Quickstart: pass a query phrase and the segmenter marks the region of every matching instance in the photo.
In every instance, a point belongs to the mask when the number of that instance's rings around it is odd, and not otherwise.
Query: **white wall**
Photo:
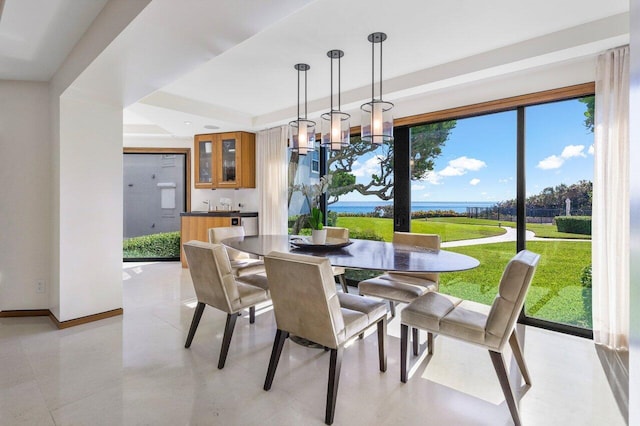
[[[629,425],[640,425],[640,285],[640,171],[637,166],[640,162],[640,0],[631,0],[631,34],[630,51],[631,55],[630,108],[630,139],[631,143],[630,156],[631,171],[630,178],[631,189],[630,194],[631,210],[630,214],[631,224],[631,230],[630,243],[631,247],[630,260],[631,269],[630,278],[630,349],[629,382]]]
[[[47,309],[50,288],[49,252],[51,237],[49,217],[50,182],[50,159],[49,96],[47,83],[35,82],[0,81],[0,310]],[[46,280],[47,293],[36,293],[35,284],[39,279]]]
[[[84,99],[66,95],[60,100],[60,118],[59,181],[60,195],[59,248],[60,258],[59,281],[59,310],[54,313],[60,322],[122,307],[122,274],[121,270],[123,222],[122,169],[122,107],[98,102],[93,99]]]
[[[82,202],[77,189],[90,187],[91,194],[105,185],[99,172],[104,172],[104,176],[113,175],[118,170],[118,182],[122,182],[122,105],[104,108],[97,103],[94,111],[98,117],[103,115],[107,123],[111,123],[116,127],[103,134],[96,132],[84,135],[84,140],[77,140],[71,128],[76,124],[83,125],[81,119],[93,124],[94,120],[89,113],[93,109],[89,106],[84,114],[74,113],[77,106],[69,103],[65,114],[62,113],[61,100],[64,93],[71,97],[71,87],[78,77],[142,10],[149,4],[150,0],[110,0],[67,57],[50,82],[49,114],[50,118],[51,171],[48,188],[51,194],[48,217],[51,235],[50,251],[48,260],[50,269],[50,289],[49,308],[59,321],[63,321],[122,307],[121,297],[116,307],[112,300],[121,290],[121,264],[113,261],[114,251],[105,260],[97,256],[92,259],[93,270],[104,271],[111,280],[107,285],[114,288],[104,289],[105,282],[102,278],[95,282],[88,278],[81,285],[78,281],[80,276],[73,270],[81,258],[74,258],[73,253],[82,247],[89,252],[93,243],[108,240],[109,248],[114,250],[113,242],[102,236],[92,239],[103,224],[98,221],[105,213],[109,219],[120,218],[117,254],[121,257],[122,217],[122,187],[119,188],[119,203],[109,203],[113,194],[101,199],[96,195],[86,196]],[[74,208],[93,203],[97,216],[87,215],[81,217],[75,213]],[[104,161],[95,171],[86,169],[91,162],[100,161],[99,154],[104,150],[108,151]],[[79,240],[77,229],[91,229],[84,240]],[[63,167],[75,167],[74,163],[84,163],[84,169],[79,168],[66,173]],[[110,233],[119,226],[108,221],[106,228]],[[68,211],[78,222],[70,222],[63,217]],[[117,148],[118,155],[117,160],[111,158],[114,143]],[[107,145],[92,151],[92,143],[103,143]],[[73,175],[82,181],[76,185],[67,178]],[[112,88],[111,92],[116,96],[122,93],[122,88]],[[80,287],[78,298],[74,298],[73,291]],[[78,272],[84,272],[89,266],[84,264]],[[100,300],[104,292],[108,293],[106,300]],[[112,108],[118,113],[111,118]],[[111,140],[115,132],[119,132],[116,139]],[[97,129],[104,129],[98,121]],[[96,253],[100,254],[103,248],[98,248]],[[89,184],[97,180],[95,187]],[[89,294],[95,290],[95,297]],[[109,172],[108,167],[115,168]]]

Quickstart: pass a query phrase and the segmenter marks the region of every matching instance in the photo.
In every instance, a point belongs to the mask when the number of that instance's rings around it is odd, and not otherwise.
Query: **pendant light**
[[[307,72],[311,67],[307,64],[299,63],[294,66],[298,73],[298,82],[297,89],[298,93],[297,116],[297,120],[289,122],[290,135],[289,141],[291,150],[301,155],[306,155],[308,151],[313,151],[315,142],[315,122],[307,119]],[[304,117],[300,116],[300,79],[301,73],[304,73]]]
[[[380,32],[376,32],[369,35],[367,40],[371,42],[372,50],[372,74],[371,101],[366,103],[361,106],[362,114],[361,140],[379,145],[393,140],[393,117],[391,111],[393,104],[382,100],[382,42],[386,40],[387,34]],[[380,47],[379,52],[379,88],[378,99],[375,95],[375,46],[378,43]]]
[[[331,105],[330,112],[322,114],[322,145],[334,151],[340,150],[344,147],[348,146],[350,137],[350,115],[340,111],[341,104],[340,93],[340,60],[344,55],[343,50],[329,50],[326,55],[331,59]],[[334,109],[334,65],[337,61],[337,109]]]

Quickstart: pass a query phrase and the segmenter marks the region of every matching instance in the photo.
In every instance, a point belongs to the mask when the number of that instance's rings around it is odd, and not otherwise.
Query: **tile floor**
[[[269,308],[259,309],[255,325],[250,325],[246,314],[238,321],[224,371],[216,368],[226,314],[207,307],[190,350],[183,346],[196,301],[189,274],[176,263],[123,264],[124,316],[57,331],[47,318],[0,318],[0,425],[323,425],[329,353],[286,343],[271,391],[262,390],[275,330],[275,321]],[[435,355],[420,362],[413,358],[412,376],[406,385],[399,381],[399,320],[389,322],[388,372],[379,373],[375,329],[362,341],[355,341],[344,353],[335,421],[335,425],[508,425],[512,422],[488,355],[484,350],[444,338],[437,338]],[[526,357],[534,385],[529,389],[519,388],[521,416],[525,425],[625,425],[625,420],[617,406],[592,341],[528,327],[521,329]],[[509,355],[512,382],[518,377],[517,368]]]

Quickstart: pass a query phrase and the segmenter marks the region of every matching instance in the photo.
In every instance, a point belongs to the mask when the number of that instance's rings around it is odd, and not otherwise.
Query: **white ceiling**
[[[210,131],[203,126],[215,126],[223,130],[258,130],[291,121],[296,115],[296,62],[311,64],[308,74],[309,117],[315,119],[329,108],[329,58],[325,55],[329,49],[342,49],[342,108],[354,114],[353,124],[358,123],[357,107],[370,96],[371,72],[371,46],[366,36],[373,31],[383,31],[389,35],[384,44],[384,98],[396,102],[396,116],[485,99],[557,84],[572,84],[593,79],[592,64],[597,52],[628,42],[628,0],[539,0],[534,2],[455,0],[264,0],[257,2],[250,0],[154,0],[91,66],[103,72],[88,72],[78,80],[86,91],[107,91],[104,81],[116,69],[122,86],[142,86],[153,78],[153,69],[164,71],[150,86],[125,96],[125,135],[186,136]],[[38,27],[66,28],[61,37],[66,41],[72,33],[79,37],[106,0],[7,0],[0,24],[0,78],[47,79],[71,49],[55,42],[57,55],[36,55],[37,47],[57,38],[56,31],[29,31],[30,25],[6,25],[16,4],[25,12],[28,3],[37,10]],[[13,59],[22,51],[17,44],[7,43],[18,32],[32,43],[22,63]],[[63,9],[85,17],[64,20],[59,11]],[[460,91],[470,94],[466,100],[460,100]]]
[[[106,4],[107,0],[4,0],[4,8],[0,0],[0,79],[49,81],[73,47]]]

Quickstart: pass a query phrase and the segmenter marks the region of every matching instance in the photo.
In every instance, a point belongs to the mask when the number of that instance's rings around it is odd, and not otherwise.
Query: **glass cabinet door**
[[[230,183],[236,181],[236,174],[237,170],[236,165],[236,148],[237,143],[235,138],[230,139],[223,139],[221,142],[221,154],[222,168],[221,170],[222,174],[220,183]]]
[[[241,134],[237,132],[233,133],[219,134],[219,138],[215,143],[214,167],[215,175],[213,187],[218,188],[241,188],[240,172],[241,144]]]
[[[195,167],[195,188],[210,188],[213,181],[212,170],[213,140],[209,135],[201,135],[196,136],[195,151],[196,149],[195,158],[196,162]]]

